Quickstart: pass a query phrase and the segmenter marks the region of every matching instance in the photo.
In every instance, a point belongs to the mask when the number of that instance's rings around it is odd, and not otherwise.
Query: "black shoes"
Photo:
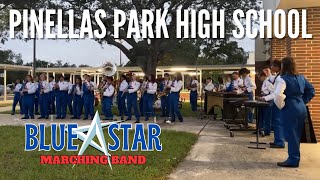
[[[278,162],[277,165],[281,167],[296,168],[300,167],[299,166],[299,163],[291,164],[289,164],[289,163],[285,161],[286,162]]]
[[[274,144],[276,143],[270,142],[269,145],[270,143],[270,148],[278,148],[282,149],[286,147],[285,146],[281,146]]]

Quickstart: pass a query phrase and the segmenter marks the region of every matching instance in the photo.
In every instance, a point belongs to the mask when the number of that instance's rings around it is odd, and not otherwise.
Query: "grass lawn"
[[[184,117],[197,117],[197,113],[191,111],[191,107],[189,102],[184,102],[181,109],[181,112]],[[95,107],[95,111],[98,110],[101,115],[102,111],[101,113],[101,108],[100,103],[99,105]],[[113,111],[114,115],[118,115],[118,111],[117,107],[113,107]],[[4,112],[0,112],[2,114],[11,114],[11,111],[6,111]],[[161,115],[161,114],[160,110],[156,112],[157,115]],[[19,114],[19,110],[18,111],[17,109],[16,114]]]
[[[11,107],[12,106],[12,102],[2,102],[4,103],[0,103],[0,107],[6,107],[10,106]]]
[[[54,151],[46,152],[43,151],[39,152],[38,150],[26,152],[24,151],[25,141],[25,131],[24,127],[0,126],[0,179],[139,179],[143,180],[148,179],[165,179],[172,171],[184,158],[188,153],[193,145],[197,140],[197,135],[189,133],[163,130],[160,139],[163,147],[161,152],[144,152],[140,151],[136,152],[124,152],[120,151],[112,152],[108,152],[112,155],[145,155],[147,159],[146,165],[113,165],[113,170],[110,169],[109,165],[77,165],[72,169],[72,165],[40,165],[40,155],[77,155],[77,151],[68,152],[64,150],[59,152]],[[83,155],[102,155],[100,152],[89,146]],[[50,142],[50,129],[46,128],[46,142]],[[83,142],[76,140],[73,144],[79,144],[79,150]],[[106,142],[110,142],[109,137],[105,131]],[[132,141],[133,133],[131,130],[129,139]],[[122,133],[120,132],[118,136],[121,140]],[[98,142],[96,136],[94,141]]]

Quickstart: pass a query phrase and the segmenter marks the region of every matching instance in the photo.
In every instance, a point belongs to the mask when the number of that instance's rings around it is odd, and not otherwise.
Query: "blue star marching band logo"
[[[110,122],[101,124],[100,118],[98,112],[99,111],[97,111],[91,124],[92,125],[84,126],[72,129],[73,133],[78,135],[78,139],[82,140],[84,142],[83,143],[78,154],[78,155],[82,155],[89,145],[98,150],[108,157],[108,163],[111,169],[112,169],[110,158],[111,155],[108,152],[104,135],[103,131],[103,127],[107,127],[112,124],[120,123],[121,121]],[[100,145],[100,147],[95,141],[94,143],[93,139],[96,135],[99,141]],[[68,129],[66,129],[66,132],[68,132]],[[87,134],[84,133],[87,132]]]

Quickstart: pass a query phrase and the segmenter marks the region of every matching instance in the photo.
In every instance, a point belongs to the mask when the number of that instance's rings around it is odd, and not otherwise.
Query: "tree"
[[[208,47],[208,46],[203,49],[203,56],[199,57],[197,61],[198,61],[198,64],[206,65],[210,65],[221,64],[219,65],[228,64],[245,64],[247,61],[248,57],[248,53],[244,51],[244,49],[238,46],[238,42],[234,41],[230,41],[232,42],[224,42],[219,45],[220,46],[214,47]]]
[[[80,64],[79,67],[91,67],[88,65],[84,64]]]
[[[197,39],[191,40],[199,46],[209,46],[213,47],[217,46],[222,42],[226,40],[231,36],[231,32],[235,27],[232,21],[232,14],[235,9],[240,9],[245,11],[249,9],[258,9],[258,5],[256,0],[244,0],[240,1],[228,0],[199,0],[195,1],[187,0],[160,0],[156,1],[152,0],[144,0],[140,1],[134,0],[130,1],[122,0],[111,0],[107,1],[103,0],[88,0],[84,1],[66,0],[61,0],[60,4],[51,3],[50,6],[54,8],[60,8],[65,10],[74,9],[75,11],[75,16],[74,25],[78,30],[81,26],[82,9],[89,9],[90,11],[91,18],[94,19],[94,14],[97,9],[102,9],[106,11],[107,17],[102,20],[105,26],[106,26],[107,34],[103,39],[94,39],[101,44],[106,43],[118,47],[128,58],[132,64],[135,64],[141,67],[145,74],[155,74],[157,64],[165,57],[165,55],[179,44],[179,40],[175,38],[177,10],[194,9],[220,10],[222,9],[226,10],[225,14],[226,26],[226,39]],[[142,9],[152,9],[155,16],[155,9],[160,9],[161,11],[168,10],[168,14],[166,18],[168,33],[170,37],[169,39],[164,38],[156,39],[141,39],[137,40],[133,38],[127,38],[126,36],[129,23],[129,11],[133,9],[137,10],[139,21],[139,26],[141,26],[141,21]],[[127,18],[123,29],[120,30],[120,34],[121,42],[115,40],[113,31],[114,21],[114,9],[120,9],[126,12]],[[64,24],[67,32],[69,25],[69,19],[67,14],[64,15]],[[92,21],[91,26],[92,24],[93,29],[100,29],[96,22]],[[157,26],[156,25],[155,21],[152,26],[153,27]]]

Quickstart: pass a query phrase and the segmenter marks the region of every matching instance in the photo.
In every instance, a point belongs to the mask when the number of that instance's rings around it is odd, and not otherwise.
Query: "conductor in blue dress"
[[[315,96],[315,90],[313,86],[307,81],[303,75],[299,75],[296,69],[296,65],[294,59],[290,57],[287,57],[282,60],[281,84],[275,89],[275,97],[274,101],[275,103],[281,111],[280,115],[281,117],[281,124],[283,127],[285,139],[287,140],[288,144],[288,158],[285,162],[280,162],[276,165],[283,167],[299,167],[300,157],[300,142],[305,120],[307,116],[306,104]]]

